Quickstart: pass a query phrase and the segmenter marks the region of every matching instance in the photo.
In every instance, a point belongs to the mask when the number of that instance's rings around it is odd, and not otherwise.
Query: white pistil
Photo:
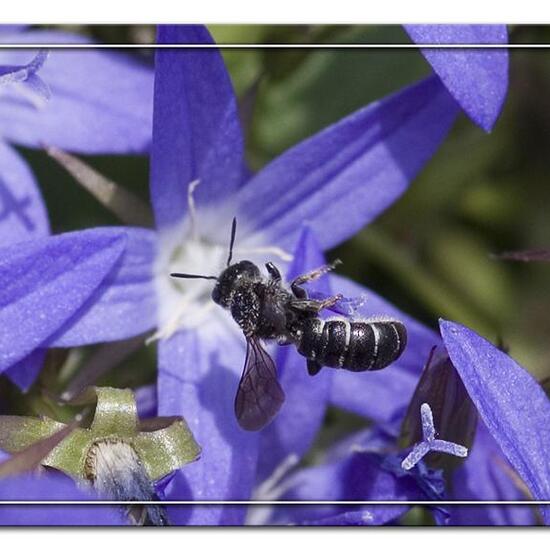
[[[420,410],[421,414],[422,426],[423,440],[415,445],[412,450],[401,463],[401,467],[405,470],[411,470],[429,451],[436,451],[464,458],[468,455],[468,449],[464,446],[444,440],[436,439],[436,433],[431,406],[427,403],[423,403]]]

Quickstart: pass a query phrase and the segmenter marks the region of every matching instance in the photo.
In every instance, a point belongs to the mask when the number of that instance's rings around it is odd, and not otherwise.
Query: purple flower
[[[422,405],[423,439],[405,458],[397,446],[392,425],[382,425],[363,431],[333,448],[321,465],[300,470],[280,480],[277,488],[271,491],[275,498],[313,500],[469,500],[528,500],[530,495],[536,500],[548,500],[550,478],[547,459],[550,442],[547,423],[550,413],[550,402],[537,382],[507,355],[469,329],[447,321],[441,321],[441,333],[451,360],[480,416],[476,437],[468,456],[452,475],[452,483],[444,482],[443,477],[425,466],[420,455],[430,450],[460,454],[460,447],[446,442],[438,444],[430,409]],[[398,518],[407,508],[403,506],[365,505],[343,509],[339,506],[307,506],[271,510],[263,520],[272,523],[290,522],[334,524],[343,522],[366,525],[384,523]],[[532,506],[481,505],[467,506],[432,507],[436,521],[454,525],[529,525],[534,523]],[[548,506],[540,506],[545,524],[549,521]],[[378,480],[387,480],[382,486]]]
[[[378,500],[383,501],[403,501],[402,505],[367,504],[363,505],[340,504],[277,506],[257,510],[253,507],[247,519],[251,524],[258,524],[355,525],[380,525],[396,520],[410,508],[406,500],[440,500],[444,495],[445,484],[440,473],[429,470],[420,462],[417,468],[408,472],[401,467],[402,453],[398,454],[393,435],[379,428],[372,428],[357,433],[331,448],[321,464],[297,470],[284,478],[267,493],[256,496],[263,499],[300,500],[352,501]],[[448,514],[434,506],[435,513],[446,518]],[[396,453],[390,455],[388,451]]]
[[[41,149],[45,144],[85,154],[144,153],[150,148],[153,83],[153,74],[149,67],[115,51],[99,50],[53,50],[47,53],[24,49],[1,49],[0,54],[0,119],[2,123],[1,135],[6,142]],[[0,27],[0,41],[4,43],[26,44],[80,44],[91,43],[87,38],[66,32],[28,29],[15,32]],[[12,81],[7,78],[11,73]]]
[[[532,525],[535,520],[530,506],[493,505],[465,506],[436,504],[440,500],[526,500],[526,496],[518,486],[517,475],[485,428],[480,422],[476,439],[469,457],[454,473],[451,484],[445,481],[442,471],[429,468],[421,460],[410,470],[403,469],[402,462],[405,455],[396,444],[395,435],[385,431],[383,426],[367,429],[334,446],[320,465],[299,469],[281,478],[268,492],[259,496],[267,499],[296,500],[383,501],[403,501],[403,505],[376,504],[350,505],[343,504],[276,506],[251,511],[247,520],[253,524],[323,524],[380,525],[398,520],[410,507],[407,501],[415,500],[428,502],[427,509],[431,511],[437,523],[445,525]]]
[[[118,53],[102,50],[64,50],[44,51],[0,49],[0,234],[3,246],[49,235],[50,229],[46,207],[32,172],[12,144],[42,148],[45,144],[88,154],[125,153],[143,153],[149,149],[151,141],[153,74],[150,69]],[[6,43],[87,43],[86,39],[70,33],[23,29],[4,26],[0,28],[0,41]],[[34,353],[22,359],[21,363],[6,371],[7,375],[24,389],[28,388],[41,368],[44,351],[38,348]]]
[[[488,133],[492,129],[500,113],[506,96],[508,84],[508,52],[507,48],[497,49],[447,49],[425,48],[421,51],[448,90],[471,119]],[[507,44],[508,40],[506,27],[502,25],[406,25],[405,28],[412,40],[419,44],[443,44]]]
[[[411,342],[401,361],[369,382],[370,373],[350,379],[333,400],[334,382],[347,373],[322,372],[313,379],[307,375],[303,359],[289,348],[277,351],[278,372],[288,399],[276,420],[261,433],[244,432],[233,416],[233,401],[244,359],[244,338],[232,320],[210,300],[212,285],[207,281],[172,280],[168,275],[176,270],[217,275],[226,260],[232,216],[239,220],[234,259],[250,259],[258,264],[274,259],[289,274],[302,272],[324,263],[322,251],[341,242],[375,218],[407,189],[408,185],[441,143],[458,113],[456,104],[436,77],[429,78],[354,113],[281,155],[251,178],[243,161],[243,142],[232,87],[219,53],[214,50],[161,50],[157,51],[150,189],[156,222],[156,230],[127,228],[128,246],[118,269],[111,274],[89,308],[49,345],[68,346],[126,338],[155,329],[159,355],[158,414],[184,415],[204,452],[202,459],[178,473],[166,487],[165,498],[248,499],[256,482],[264,480],[288,455],[301,455],[310,447],[330,400],[348,405],[363,388],[372,397],[380,386],[386,388],[379,398],[365,399],[373,416],[384,417],[405,406],[422,361],[437,337],[366,290],[338,277],[330,290],[353,296],[367,293],[365,313],[397,316],[407,324]],[[242,523],[246,511],[238,507],[197,507],[171,510],[173,523]],[[160,27],[160,43],[212,42],[204,27]],[[403,395],[393,393],[389,403],[384,396],[392,388],[406,388]]]
[[[460,325],[446,321],[440,321],[440,327],[443,338],[451,359],[462,379],[466,388],[489,432],[519,475],[536,500],[550,500],[550,466],[548,460],[550,453],[550,401],[540,386],[532,376],[509,356],[469,329]],[[540,506],[545,524],[550,524],[550,507]]]
[[[2,338],[0,342],[0,373],[13,368],[12,373],[23,386],[28,384],[27,376],[34,374],[29,366],[41,365],[42,352],[64,327],[93,297],[99,291],[100,286],[117,265],[125,249],[126,237],[124,230],[115,228],[97,228],[30,240],[2,247],[0,257],[0,282],[2,289],[0,300],[0,321],[2,328]]]

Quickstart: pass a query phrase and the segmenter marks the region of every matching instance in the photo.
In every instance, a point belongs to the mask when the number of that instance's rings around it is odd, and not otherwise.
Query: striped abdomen
[[[403,324],[397,321],[350,321],[346,319],[338,319],[324,320],[317,318],[304,320],[298,339],[297,346],[298,352],[308,359],[308,367],[310,374],[314,374],[323,366],[342,368],[353,371],[377,370],[384,368],[397,359],[404,350],[407,339],[406,330]]]

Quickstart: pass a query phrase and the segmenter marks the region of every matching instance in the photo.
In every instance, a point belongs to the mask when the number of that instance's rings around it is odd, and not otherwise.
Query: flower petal
[[[0,140],[0,241],[2,246],[28,239],[47,236],[50,232],[47,210],[34,176],[26,163],[13,148]]]
[[[155,292],[153,284],[153,267],[156,251],[156,234],[151,230],[139,228],[126,228],[122,227],[117,230],[126,237],[126,249],[116,267],[105,279],[85,305],[72,320],[68,327],[54,336],[49,346],[56,347],[67,347],[125,339],[147,332],[156,326],[157,318],[157,309]]]
[[[3,332],[0,341],[0,372],[15,364],[42,344],[68,321],[90,297],[113,268],[124,250],[126,237],[123,233],[111,228],[102,228],[75,232],[15,244],[1,249],[0,260],[0,324]]]
[[[30,147],[41,147],[45,144],[59,147],[65,150],[91,154],[114,153],[138,153],[147,151],[151,145],[152,124],[153,71],[144,65],[114,51],[98,50],[56,50],[51,51],[38,75],[51,89],[51,98],[38,106],[21,94],[21,89],[14,86],[1,88],[3,95],[0,102],[0,120],[2,124],[2,135],[11,141]],[[29,30],[24,32],[0,37],[4,43],[86,43],[87,39],[81,36],[55,31]],[[24,65],[36,55],[36,50],[13,50],[1,49],[0,54],[0,65]]]
[[[217,327],[211,322],[205,331],[190,330],[176,333],[171,339],[159,341],[158,409],[160,415],[181,415],[188,421],[189,427],[202,449],[201,459],[178,471],[165,490],[166,499],[194,499],[233,500],[250,498],[256,470],[259,434],[244,431],[238,425],[233,412],[233,404],[245,355],[244,345],[231,334],[227,335],[227,327]],[[198,506],[180,508],[170,507],[168,512],[173,523],[194,525],[213,524],[239,524],[244,521],[245,507]]]
[[[388,422],[399,419],[405,411],[413,393],[423,367],[432,347],[440,343],[437,335],[372,292],[352,281],[338,276],[331,276],[332,292],[338,292],[347,297],[355,297],[366,294],[366,302],[358,312],[364,317],[392,317],[405,323],[408,335],[408,341],[406,349],[400,358],[394,363],[381,371],[358,373],[339,371],[334,374],[331,392],[331,402],[335,405],[380,422]]]
[[[398,198],[437,149],[455,120],[458,110],[455,102],[435,76],[405,89],[356,112],[292,148],[272,162],[243,187],[237,198],[242,218],[246,220],[245,229],[249,235],[259,231],[267,233],[271,241],[291,250],[306,219],[324,249],[332,247],[346,239],[375,218]]]
[[[89,505],[38,505],[23,504],[19,505],[0,505],[0,525],[8,526],[13,525],[55,525],[59,526],[80,525],[88,526],[105,525],[126,525],[127,523],[120,508],[113,506]],[[67,477],[53,472],[40,476],[27,475],[0,479],[0,501],[11,500],[33,501],[48,500],[98,500],[97,494],[77,487],[74,481]]]
[[[261,432],[261,443],[258,470],[258,480],[263,481],[291,454],[301,457],[310,447],[324,419],[331,382],[330,369],[324,369],[314,378],[307,373],[305,358],[297,353],[293,346],[278,348],[277,359],[279,378],[286,395],[286,400],[275,420]],[[289,282],[297,276],[325,264],[323,255],[310,230],[305,230],[302,234],[294,254],[294,260],[290,267],[286,277]],[[303,287],[316,290],[326,294],[330,293],[329,278],[326,276]]]
[[[380,467],[379,458],[372,454],[363,452],[349,452],[343,459],[327,464],[303,469],[288,478],[284,483],[291,488],[280,498],[287,500],[402,500],[427,499],[410,476],[399,477]],[[277,506],[274,513],[275,523],[289,523],[312,524],[319,522],[326,524],[337,524],[344,519],[339,517],[344,510],[340,505],[315,505],[299,506],[295,505],[291,507]],[[363,512],[362,524],[376,525],[395,519],[407,511],[408,506],[390,505],[386,506],[366,504],[360,507],[346,507],[348,511]],[[356,522],[360,517],[353,518]]]
[[[440,320],[441,333],[452,363],[458,371],[470,396],[489,431],[501,448],[503,453],[521,477],[533,495],[535,499],[546,500],[550,499],[550,465],[548,461],[550,454],[550,401],[542,389],[529,373],[503,352],[468,328],[453,322]],[[541,509],[547,524],[550,524],[550,507],[544,505]]]
[[[2,172],[0,176],[0,199],[2,211],[0,215],[0,234],[2,245],[6,245],[33,238],[46,237],[50,232],[47,210],[38,186],[30,169],[14,148],[0,140],[0,163]],[[42,367],[45,354],[45,350],[36,350],[17,364],[9,368],[5,373],[21,390],[28,391]]]
[[[492,129],[500,113],[506,96],[508,84],[508,49],[449,49],[423,48],[422,53],[449,91],[472,120],[487,132]],[[506,25],[406,25],[405,28],[412,40],[419,44],[508,44]]]
[[[195,193],[196,203],[221,201],[241,184],[243,167],[243,142],[233,88],[219,51],[214,49],[161,49],[156,56],[153,143],[151,166],[151,194],[158,227],[170,226],[181,220],[187,208],[187,197],[188,185],[197,179],[201,182]],[[192,25],[159,26],[158,43],[214,43],[205,27]]]
[[[3,24],[1,25],[0,26],[0,34],[11,34],[13,33],[22,31],[26,29],[29,25],[23,24]]]
[[[16,364],[7,369],[4,374],[23,391],[25,392],[31,387],[43,366],[46,352],[46,350],[39,347]]]
[[[495,441],[491,436],[484,424],[480,421],[474,443],[468,458],[461,467],[456,470],[453,479],[453,498],[457,500],[525,500],[525,495],[521,493],[514,481],[511,467]],[[477,506],[449,506],[450,514],[449,525],[530,525],[534,523],[533,511],[530,507],[522,505],[517,506],[507,505],[483,505]]]
[[[321,526],[355,526],[384,525],[396,519],[407,511],[407,506],[391,505],[368,505],[359,510],[343,512],[314,521],[307,521],[302,523],[302,525]]]
[[[158,416],[158,392],[155,384],[150,385],[142,386],[134,390],[135,397],[138,411],[138,415],[141,420]]]

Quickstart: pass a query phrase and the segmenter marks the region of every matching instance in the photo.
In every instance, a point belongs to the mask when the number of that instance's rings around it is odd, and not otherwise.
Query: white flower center
[[[159,301],[159,329],[153,338],[168,338],[180,329],[197,327],[215,315],[217,310],[222,310],[211,300],[211,294],[216,281],[200,279],[180,279],[171,277],[169,273],[189,273],[201,275],[218,276],[224,267],[228,252],[227,246],[212,242],[192,232],[190,228],[180,227],[161,237],[160,247],[155,268],[155,279],[157,294]]]
[[[227,314],[210,298],[216,281],[201,279],[184,279],[171,277],[169,273],[183,273],[218,277],[227,264],[232,217],[229,213],[204,209],[197,213],[192,194],[198,182],[194,182],[189,185],[188,214],[182,223],[159,235],[159,248],[154,269],[155,284],[159,303],[158,320],[158,330],[150,340],[168,338],[179,330],[197,327],[209,322],[209,333],[218,324],[211,321],[228,319]],[[237,234],[232,262],[249,259],[261,267],[264,263],[275,258],[288,263],[293,257],[277,247],[259,246],[246,247],[246,242],[239,243],[239,228]],[[256,235],[253,243],[266,242]],[[286,273],[286,263],[281,268],[281,272]],[[239,220],[238,226],[243,228],[243,220]],[[221,240],[215,241],[211,235],[215,235]]]

